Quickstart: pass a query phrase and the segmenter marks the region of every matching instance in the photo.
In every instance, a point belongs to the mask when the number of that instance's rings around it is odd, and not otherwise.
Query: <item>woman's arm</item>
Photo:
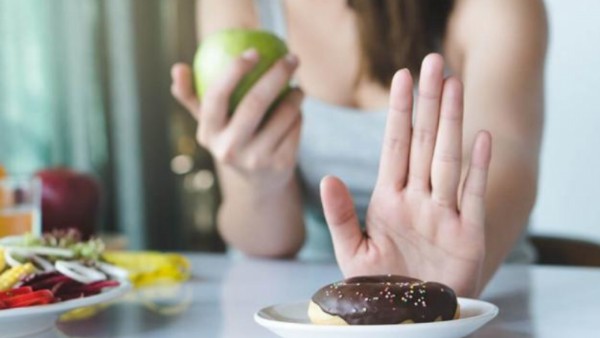
[[[223,197],[218,216],[218,228],[223,238],[230,246],[250,255],[273,257],[292,256],[298,252],[304,240],[304,231],[300,187],[295,173],[296,153],[299,140],[301,121],[299,106],[302,99],[301,93],[296,91],[280,104],[268,123],[258,132],[248,132],[252,127],[250,121],[256,121],[256,117],[265,112],[256,112],[271,105],[265,99],[277,94],[268,92],[268,88],[273,88],[276,81],[281,82],[290,76],[294,69],[285,66],[285,61],[281,59],[280,64],[273,67],[249,93],[247,97],[255,93],[257,99],[242,101],[234,117],[226,121],[227,126],[219,134],[202,129],[202,125],[215,108],[208,108],[206,101],[202,106],[202,112],[195,111],[199,119],[199,142],[208,148],[215,160]],[[235,27],[252,28],[258,25],[252,1],[228,0],[198,0],[199,37],[222,29]],[[186,106],[193,110],[196,97],[192,88],[192,75],[188,66],[179,65],[174,68],[174,93],[181,101],[190,102]],[[240,145],[240,134],[255,134]]]
[[[547,39],[547,24],[543,3],[538,0],[464,0],[458,2],[449,26],[448,44],[459,47],[449,51],[451,65],[458,70],[465,87],[465,108],[463,153],[466,165],[470,156],[470,147],[477,131],[483,129],[490,131],[494,139],[486,200],[486,258],[484,264],[482,280],[484,286],[513,247],[526,225],[536,197],[539,157],[543,123],[543,90],[544,70]],[[463,171],[463,178],[466,172],[466,166]],[[452,64],[457,59],[459,64]]]

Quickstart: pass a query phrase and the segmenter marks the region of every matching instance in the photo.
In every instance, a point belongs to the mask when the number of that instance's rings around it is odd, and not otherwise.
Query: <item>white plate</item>
[[[42,332],[54,326],[56,321],[61,314],[74,309],[98,304],[113,300],[123,295],[131,289],[131,284],[126,281],[120,281],[120,285],[106,290],[101,293],[96,295],[53,304],[13,309],[5,310],[0,310],[0,337],[5,338],[21,337]]]
[[[257,323],[265,327],[281,337],[288,338],[298,338],[303,337],[319,338],[323,337],[332,338],[356,338],[360,337],[397,338],[455,338],[464,337],[474,332],[498,314],[498,308],[493,304],[478,300],[462,298],[457,298],[462,310],[460,319],[439,322],[395,325],[332,326],[311,324],[307,314],[308,301],[276,305],[264,308],[255,314],[254,318]]]

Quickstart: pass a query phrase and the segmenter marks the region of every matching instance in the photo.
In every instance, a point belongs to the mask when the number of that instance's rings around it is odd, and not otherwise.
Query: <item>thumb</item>
[[[325,217],[331,233],[334,248],[338,261],[342,258],[350,258],[354,256],[363,240],[363,236],[350,193],[347,188],[341,180],[332,176],[327,176],[321,182],[320,188],[322,201]]]

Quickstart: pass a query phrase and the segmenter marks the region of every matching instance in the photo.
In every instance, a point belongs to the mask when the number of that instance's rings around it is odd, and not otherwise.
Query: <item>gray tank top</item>
[[[360,221],[364,223],[369,202],[377,177],[380,154],[386,120],[387,110],[366,111],[327,103],[313,97],[307,96],[302,107],[303,125],[299,153],[299,172],[304,188],[304,210],[307,239],[299,257],[303,259],[314,261],[326,261],[335,259],[330,235],[323,214],[319,192],[320,180],[327,175],[334,175],[342,179],[351,191]],[[270,31],[285,40],[287,28],[282,0],[255,0],[256,10],[263,29]],[[510,255],[509,261],[526,262],[533,262],[534,254],[524,236]]]

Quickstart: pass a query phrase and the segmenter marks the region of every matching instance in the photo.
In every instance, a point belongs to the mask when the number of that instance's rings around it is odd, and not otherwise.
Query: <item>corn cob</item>
[[[30,262],[22,265],[16,266],[11,268],[0,275],[0,291],[5,291],[11,289],[25,275],[33,273],[35,270],[34,266]]]

